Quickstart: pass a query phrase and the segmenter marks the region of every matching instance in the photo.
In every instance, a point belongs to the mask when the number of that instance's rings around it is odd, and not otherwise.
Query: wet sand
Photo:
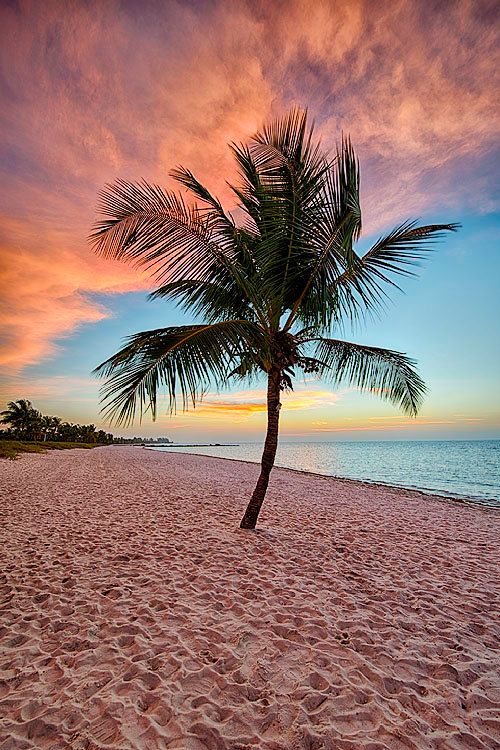
[[[499,514],[495,511],[424,497],[419,493],[275,469],[257,533],[236,528],[259,472],[256,465],[214,458],[150,451],[130,446],[33,455],[0,462],[1,520],[0,543],[0,749],[93,750],[99,748],[193,750],[403,750],[495,748],[500,741],[499,628]]]

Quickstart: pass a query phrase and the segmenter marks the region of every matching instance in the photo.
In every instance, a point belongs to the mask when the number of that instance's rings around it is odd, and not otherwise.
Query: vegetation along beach
[[[500,743],[500,416],[498,144],[498,7],[490,0],[382,0],[188,0],[46,0],[0,1],[0,155],[0,750],[498,750]]]

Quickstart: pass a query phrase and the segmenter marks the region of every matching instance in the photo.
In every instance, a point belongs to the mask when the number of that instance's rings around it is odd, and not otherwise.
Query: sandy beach
[[[156,452],[132,446],[32,455],[0,463],[1,509],[1,579],[0,748],[50,750],[107,748],[149,750],[330,750],[441,750],[495,748],[500,741],[499,641],[498,512],[432,499],[417,493],[275,469],[257,533],[239,531],[238,524],[258,474],[258,466],[221,459]]]

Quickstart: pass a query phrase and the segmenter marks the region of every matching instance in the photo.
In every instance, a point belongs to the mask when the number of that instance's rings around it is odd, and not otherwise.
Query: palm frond
[[[246,298],[242,296],[235,284],[228,287],[222,283],[212,282],[204,282],[187,279],[164,284],[149,295],[149,299],[167,298],[176,300],[183,310],[192,312],[197,316],[203,316],[207,322],[212,323],[218,321],[244,318],[250,321],[255,321],[257,317],[253,308]]]
[[[227,251],[230,256],[234,254],[234,245],[237,238],[238,230],[233,219],[230,214],[226,213],[220,201],[214,196],[210,192],[203,184],[199,182],[191,171],[181,166],[170,171],[170,176],[182,185],[196,198],[202,202],[202,206],[197,205],[197,212],[203,215],[208,226],[216,238],[218,243],[222,249]]]
[[[157,400],[160,389],[164,388],[168,396],[170,411],[175,411],[179,396],[184,410],[197,404],[206,388],[226,381],[233,361],[250,349],[258,350],[262,348],[262,336],[258,327],[246,320],[231,320],[208,325],[195,325],[151,330],[133,335],[126,346],[95,369],[94,374],[108,378],[102,389],[105,416],[119,424],[129,424],[133,419],[137,410],[149,409],[154,419],[157,412]]]
[[[349,137],[342,136],[341,142],[337,149],[337,158],[335,164],[335,169],[330,171],[328,176],[332,183],[327,186],[328,196],[332,198],[333,217],[335,227],[344,224],[349,227],[346,233],[351,242],[358,240],[361,234],[362,224],[360,201],[360,181],[359,162]],[[324,204],[330,205],[329,199]],[[349,216],[349,222],[345,221]]]
[[[199,213],[205,211],[204,216],[208,226],[217,239],[217,243],[251,275],[255,272],[255,266],[252,255],[248,247],[256,238],[254,222],[251,228],[247,227],[236,226],[233,217],[225,211],[221,203],[203,184],[199,182],[191,171],[180,166],[170,172],[170,176],[172,177],[190,191],[194,196],[206,205],[202,208],[198,208]]]
[[[257,230],[260,237],[256,247],[256,263],[268,297],[274,298],[273,311],[277,321],[296,297],[313,256],[313,244],[311,236],[313,206],[321,191],[325,172],[330,168],[318,145],[312,142],[313,127],[307,128],[307,112],[293,109],[287,116],[275,121],[254,136],[250,145],[232,146],[242,177],[243,186],[233,189]]]
[[[219,200],[211,194],[209,190],[204,185],[198,181],[192,172],[188,169],[182,166],[178,166],[169,172],[170,176],[190,191],[196,198],[200,200],[212,209],[214,209],[219,213],[221,217],[225,217],[229,225],[234,228],[234,223],[231,217],[226,214]]]
[[[442,239],[446,232],[455,231],[461,226],[457,223],[439,224],[418,226],[416,221],[407,221],[398,226],[386,235],[380,238],[373,246],[361,259],[363,266],[377,271],[382,274],[392,273],[398,275],[414,275],[411,267],[419,266],[437,240]],[[384,275],[384,281],[388,279]]]
[[[284,159],[289,162],[304,163],[319,151],[319,144],[314,144],[312,140],[314,129],[314,124],[308,125],[308,114],[307,109],[293,107],[284,115],[274,119],[253,136],[252,141],[253,145],[266,147],[258,151],[261,155],[262,159],[258,164],[259,169],[264,169],[269,165],[280,166],[280,160]]]
[[[215,268],[231,273],[232,269],[231,256],[218,245],[209,221],[199,211],[196,206],[188,206],[179,195],[165,191],[159,187],[146,182],[134,183],[118,180],[101,192],[98,209],[106,218],[96,224],[90,238],[95,251],[103,256],[132,261],[137,265],[152,269],[157,279],[205,278]]]
[[[159,187],[143,182],[136,184],[119,180],[101,193],[99,209],[107,217],[96,224],[90,238],[96,252],[106,257],[129,260],[152,271],[154,276],[159,283],[192,280],[219,284],[252,303],[255,309],[259,310],[259,297],[245,268],[241,266],[242,253],[239,240],[240,232],[227,220],[224,225],[225,235],[220,234],[220,221],[214,213],[202,214],[197,207],[187,205],[180,196],[164,191]]]
[[[359,165],[349,138],[343,138],[332,161],[326,162],[315,198],[308,210],[307,217],[309,225],[306,232],[307,240],[313,251],[310,255],[309,264],[298,288],[298,294],[292,305],[286,327],[290,327],[297,317],[305,324],[316,321],[326,325],[335,312],[334,297],[329,289],[334,280],[351,265],[355,256],[353,247],[361,231],[361,213],[359,199]]]
[[[316,342],[316,358],[324,365],[318,369],[320,376],[333,380],[336,384],[344,383],[358,388],[363,391],[375,392],[382,398],[390,401],[409,415],[416,416],[426,390],[425,385],[415,369],[415,362],[405,354],[387,349],[362,345],[340,340],[319,337],[311,340]]]
[[[418,226],[416,221],[408,221],[399,225],[386,235],[382,237],[361,257],[356,257],[352,265],[333,282],[332,289],[336,295],[339,309],[347,316],[352,318],[366,311],[376,312],[382,307],[390,289],[401,290],[394,277],[415,275],[415,270],[432,250],[435,242],[443,237],[446,232],[457,231],[460,225],[455,223]]]

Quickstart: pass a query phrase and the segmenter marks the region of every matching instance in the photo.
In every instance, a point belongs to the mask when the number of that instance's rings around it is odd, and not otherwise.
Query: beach
[[[256,532],[240,531],[238,525],[258,475],[258,465],[216,458],[157,452],[137,447],[111,447],[30,455],[0,463],[2,525],[0,533],[1,577],[0,749],[93,750],[99,748],[193,750],[403,750],[495,748],[500,741],[498,530],[500,518],[495,510],[425,496],[418,492],[275,469]]]

